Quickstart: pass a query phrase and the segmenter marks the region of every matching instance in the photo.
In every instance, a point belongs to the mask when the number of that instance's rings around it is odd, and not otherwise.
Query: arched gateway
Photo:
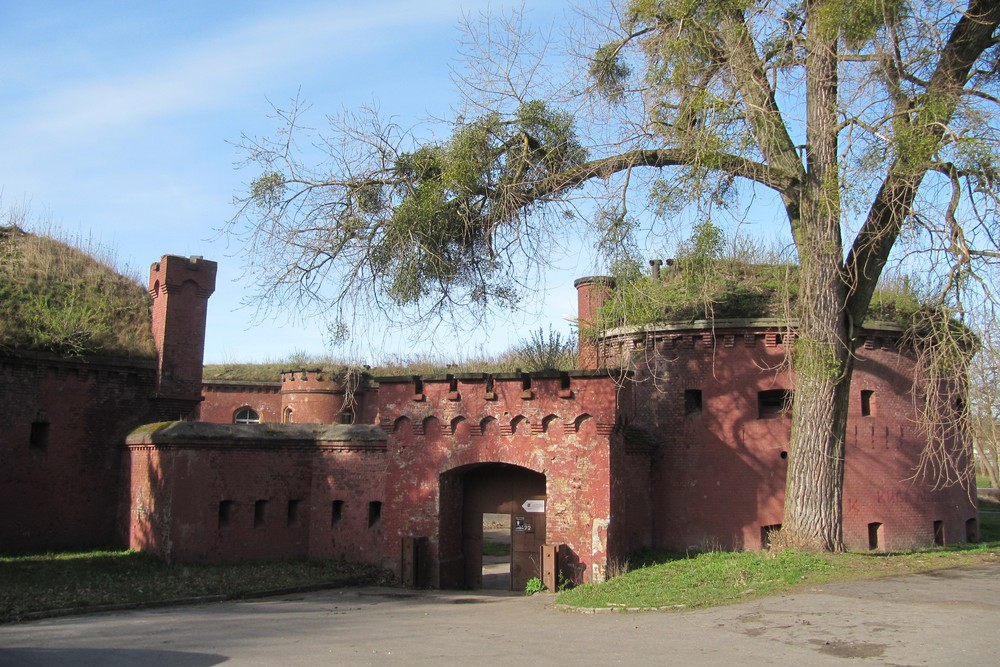
[[[519,466],[502,463],[484,463],[464,466],[450,470],[440,476],[440,504],[441,586],[447,588],[505,588],[511,590],[523,590],[528,580],[540,576],[540,550],[545,541],[546,475]],[[488,568],[491,560],[494,574],[484,575],[484,543],[498,546],[486,558]],[[504,558],[505,544],[509,545],[509,558]],[[493,539],[484,540],[484,529]]]

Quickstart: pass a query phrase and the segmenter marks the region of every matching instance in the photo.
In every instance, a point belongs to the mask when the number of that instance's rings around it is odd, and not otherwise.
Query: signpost
[[[522,508],[529,513],[544,513],[545,509],[545,500],[527,500],[522,504]]]

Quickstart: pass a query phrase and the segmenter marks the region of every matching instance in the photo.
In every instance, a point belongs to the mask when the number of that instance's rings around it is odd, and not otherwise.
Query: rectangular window
[[[345,411],[341,413],[341,424],[353,424],[355,417],[354,412],[350,411]]]
[[[862,416],[875,416],[875,398],[873,390],[861,390],[861,412]]]
[[[695,389],[684,390],[684,415],[693,415],[700,414],[702,410],[702,391]]]
[[[29,439],[29,449],[33,451],[43,453],[47,451],[49,440],[50,424],[47,422],[36,421],[31,424]]]
[[[767,390],[758,392],[758,419],[771,419],[783,416],[790,416],[790,412],[792,396],[792,391],[784,389],[776,389],[774,390]]]
[[[375,528],[379,523],[381,518],[382,504],[380,501],[369,501],[368,522],[368,528]]]
[[[344,500],[333,500],[331,506],[331,525],[336,525],[341,522],[343,514]]]
[[[289,499],[287,505],[287,526],[291,527],[297,525],[299,521],[299,512],[301,501],[298,499]]]
[[[219,502],[218,513],[218,526],[220,529],[228,527],[231,523],[234,509],[234,501],[230,500],[223,500]]]
[[[261,527],[264,525],[266,516],[266,510],[268,502],[267,500],[256,500],[254,504],[254,527]]]
[[[933,526],[934,542],[935,546],[945,546],[945,541],[944,524],[942,520],[933,521]]]

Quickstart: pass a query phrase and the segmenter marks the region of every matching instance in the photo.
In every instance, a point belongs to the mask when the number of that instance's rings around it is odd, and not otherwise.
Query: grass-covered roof
[[[101,355],[149,359],[155,355],[150,326],[150,296],[138,278],[124,276],[93,254],[57,239],[25,232],[15,226],[0,226],[0,352],[9,354],[26,351],[53,353],[66,356]]]

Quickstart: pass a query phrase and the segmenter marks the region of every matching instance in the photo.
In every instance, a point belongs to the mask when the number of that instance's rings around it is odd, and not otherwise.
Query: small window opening
[[[353,424],[355,417],[353,411],[345,411],[341,413],[341,424]]]
[[[875,398],[873,390],[861,390],[861,412],[862,416],[874,416],[875,412]]]
[[[300,499],[289,499],[287,505],[287,524],[289,527],[297,525],[299,521],[299,513],[301,501]]]
[[[560,387],[562,390],[566,390],[570,389],[570,377],[568,373],[562,372],[560,375]]]
[[[976,518],[971,518],[967,520],[965,525],[966,529],[966,542],[973,543],[979,542],[980,538],[979,533],[978,522]]]
[[[228,527],[231,523],[234,509],[234,501],[230,500],[223,500],[219,502],[218,513],[218,525],[219,529]]]
[[[790,414],[791,400],[792,396],[791,391],[784,389],[777,389],[775,390],[767,390],[758,392],[758,419],[770,419],[779,417]]]
[[[448,374],[447,378],[449,385],[449,392],[458,392],[458,381],[456,377],[452,374]]]
[[[331,504],[331,525],[336,525],[341,522],[343,515],[344,500],[333,500]]]
[[[258,412],[249,407],[243,407],[235,413],[234,420],[234,424],[260,424],[260,416]]]
[[[423,394],[424,391],[422,379],[418,376],[413,376],[414,388],[414,394]]]
[[[485,392],[488,394],[492,394],[494,391],[494,378],[492,374],[488,374],[486,378],[485,383]]]
[[[381,518],[382,506],[382,502],[378,501],[370,501],[368,507],[368,528],[375,528],[379,523]]]
[[[42,453],[46,452],[49,444],[50,424],[44,421],[36,421],[31,423],[29,438],[29,449],[33,451]]]
[[[265,524],[266,512],[268,501],[266,500],[256,500],[254,504],[254,527],[261,527]]]
[[[882,528],[882,523],[878,522],[873,522],[868,524],[868,546],[869,550],[878,550],[880,547]]]
[[[781,524],[773,524],[771,525],[761,526],[760,530],[761,536],[761,549],[765,550],[769,549],[773,535],[781,530]]]
[[[939,520],[933,522],[934,546],[945,546],[944,521]]]
[[[283,423],[293,423],[293,411],[291,407],[286,407],[283,413]]]
[[[702,391],[695,389],[689,389],[684,391],[684,415],[694,415],[702,413]]]
[[[522,391],[529,391],[531,388],[531,377],[529,373],[521,373],[521,379]]]
[[[782,345],[784,341],[783,338],[783,334],[779,333],[778,332],[775,336],[775,344],[778,345]]]
[[[788,452],[786,450],[782,450],[779,455],[782,460],[787,460],[788,456]]]

